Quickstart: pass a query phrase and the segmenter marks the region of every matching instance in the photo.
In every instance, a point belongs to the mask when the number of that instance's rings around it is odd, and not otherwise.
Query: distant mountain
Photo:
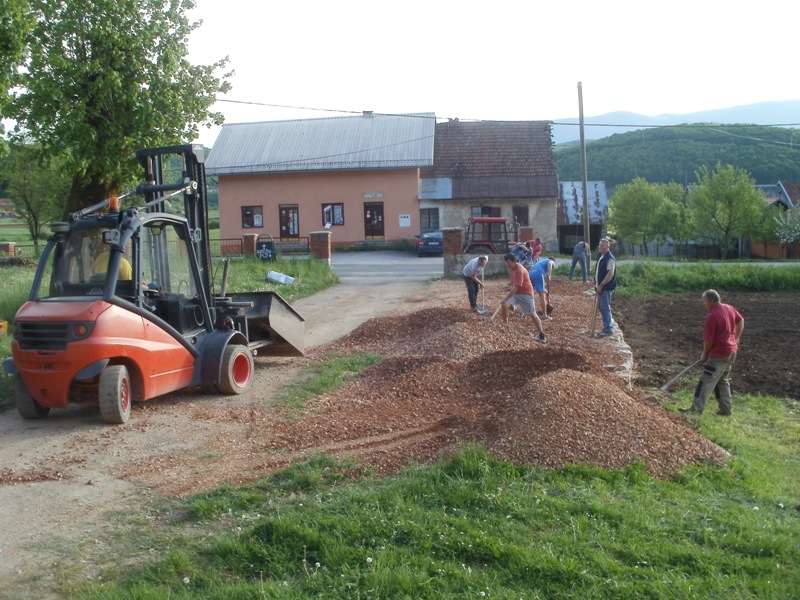
[[[686,114],[666,114],[655,116],[648,116],[622,111],[584,118],[584,132],[586,140],[597,140],[618,133],[624,133],[637,130],[647,126],[662,126],[696,123],[775,125],[789,125],[800,128],[800,99],[790,101],[772,101],[721,109],[704,111]],[[579,143],[580,135],[578,118],[555,119],[552,127],[554,144]]]

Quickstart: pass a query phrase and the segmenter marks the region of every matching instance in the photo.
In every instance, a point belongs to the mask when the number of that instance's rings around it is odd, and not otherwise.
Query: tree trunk
[[[71,213],[86,207],[91,206],[108,198],[113,194],[112,181],[105,180],[91,170],[87,170],[86,172],[77,174],[73,177],[72,184],[65,209],[65,218]]]

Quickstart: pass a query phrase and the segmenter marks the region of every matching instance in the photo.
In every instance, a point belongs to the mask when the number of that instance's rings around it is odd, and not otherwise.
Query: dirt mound
[[[626,381],[614,375],[616,365],[607,365],[609,352],[602,351],[616,342],[582,338],[574,332],[575,322],[562,317],[562,329],[553,322],[545,323],[557,342],[549,345],[538,344],[531,320],[516,317],[506,324],[450,306],[419,310],[406,315],[370,320],[332,347],[337,352],[377,352],[388,357],[365,371],[346,386],[312,401],[302,422],[281,425],[282,430],[263,450],[273,452],[292,444],[296,449],[320,450],[321,439],[337,445],[336,449],[360,458],[383,472],[392,472],[413,460],[432,460],[453,449],[459,440],[478,439],[485,441],[493,452],[512,461],[553,468],[576,462],[618,469],[641,459],[651,474],[664,477],[695,461],[722,463],[723,452],[689,427],[684,420],[669,413],[626,388]],[[561,299],[561,312],[568,313],[571,303],[583,307],[582,296]],[[414,448],[406,444],[386,452],[386,443],[399,443],[407,437],[413,438]],[[340,445],[349,440],[349,450]],[[375,444],[379,452],[367,450]]]
[[[596,378],[596,374],[560,369],[529,382],[522,390],[521,400],[507,401],[496,417],[489,446],[497,455],[517,463],[524,463],[556,468],[578,463],[610,468],[622,468],[640,459],[652,474],[663,478],[694,462],[722,463],[723,455],[719,448],[687,427],[683,420],[665,411],[657,405],[625,392],[611,382]]]

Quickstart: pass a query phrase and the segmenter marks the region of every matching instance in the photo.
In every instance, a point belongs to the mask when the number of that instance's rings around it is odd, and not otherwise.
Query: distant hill
[[[648,126],[662,126],[692,123],[701,123],[775,125],[791,125],[800,128],[800,100],[765,102],[728,108],[685,114],[666,114],[655,116],[648,116],[622,111],[584,118],[584,134],[587,141],[603,138],[614,134],[630,132]],[[579,143],[580,134],[577,117],[553,120],[553,140],[556,145],[572,143]]]
[[[641,177],[651,182],[691,184],[696,181],[695,172],[705,164],[711,171],[717,163],[733,165],[748,171],[757,184],[773,184],[782,179],[800,180],[800,129],[745,125],[694,124],[693,125],[648,129],[616,134],[586,143],[587,171],[588,179],[605,181],[610,193],[616,185]],[[554,155],[559,179],[563,181],[581,180],[580,149],[578,144],[556,147]]]

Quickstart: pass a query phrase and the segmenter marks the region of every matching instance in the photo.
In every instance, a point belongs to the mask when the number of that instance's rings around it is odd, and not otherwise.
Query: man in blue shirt
[[[541,311],[543,321],[547,321],[551,319],[547,312],[547,308],[550,304],[549,297],[549,288],[552,271],[555,265],[555,260],[553,256],[537,261],[529,271],[529,277],[534,288],[535,294],[542,306]]]

